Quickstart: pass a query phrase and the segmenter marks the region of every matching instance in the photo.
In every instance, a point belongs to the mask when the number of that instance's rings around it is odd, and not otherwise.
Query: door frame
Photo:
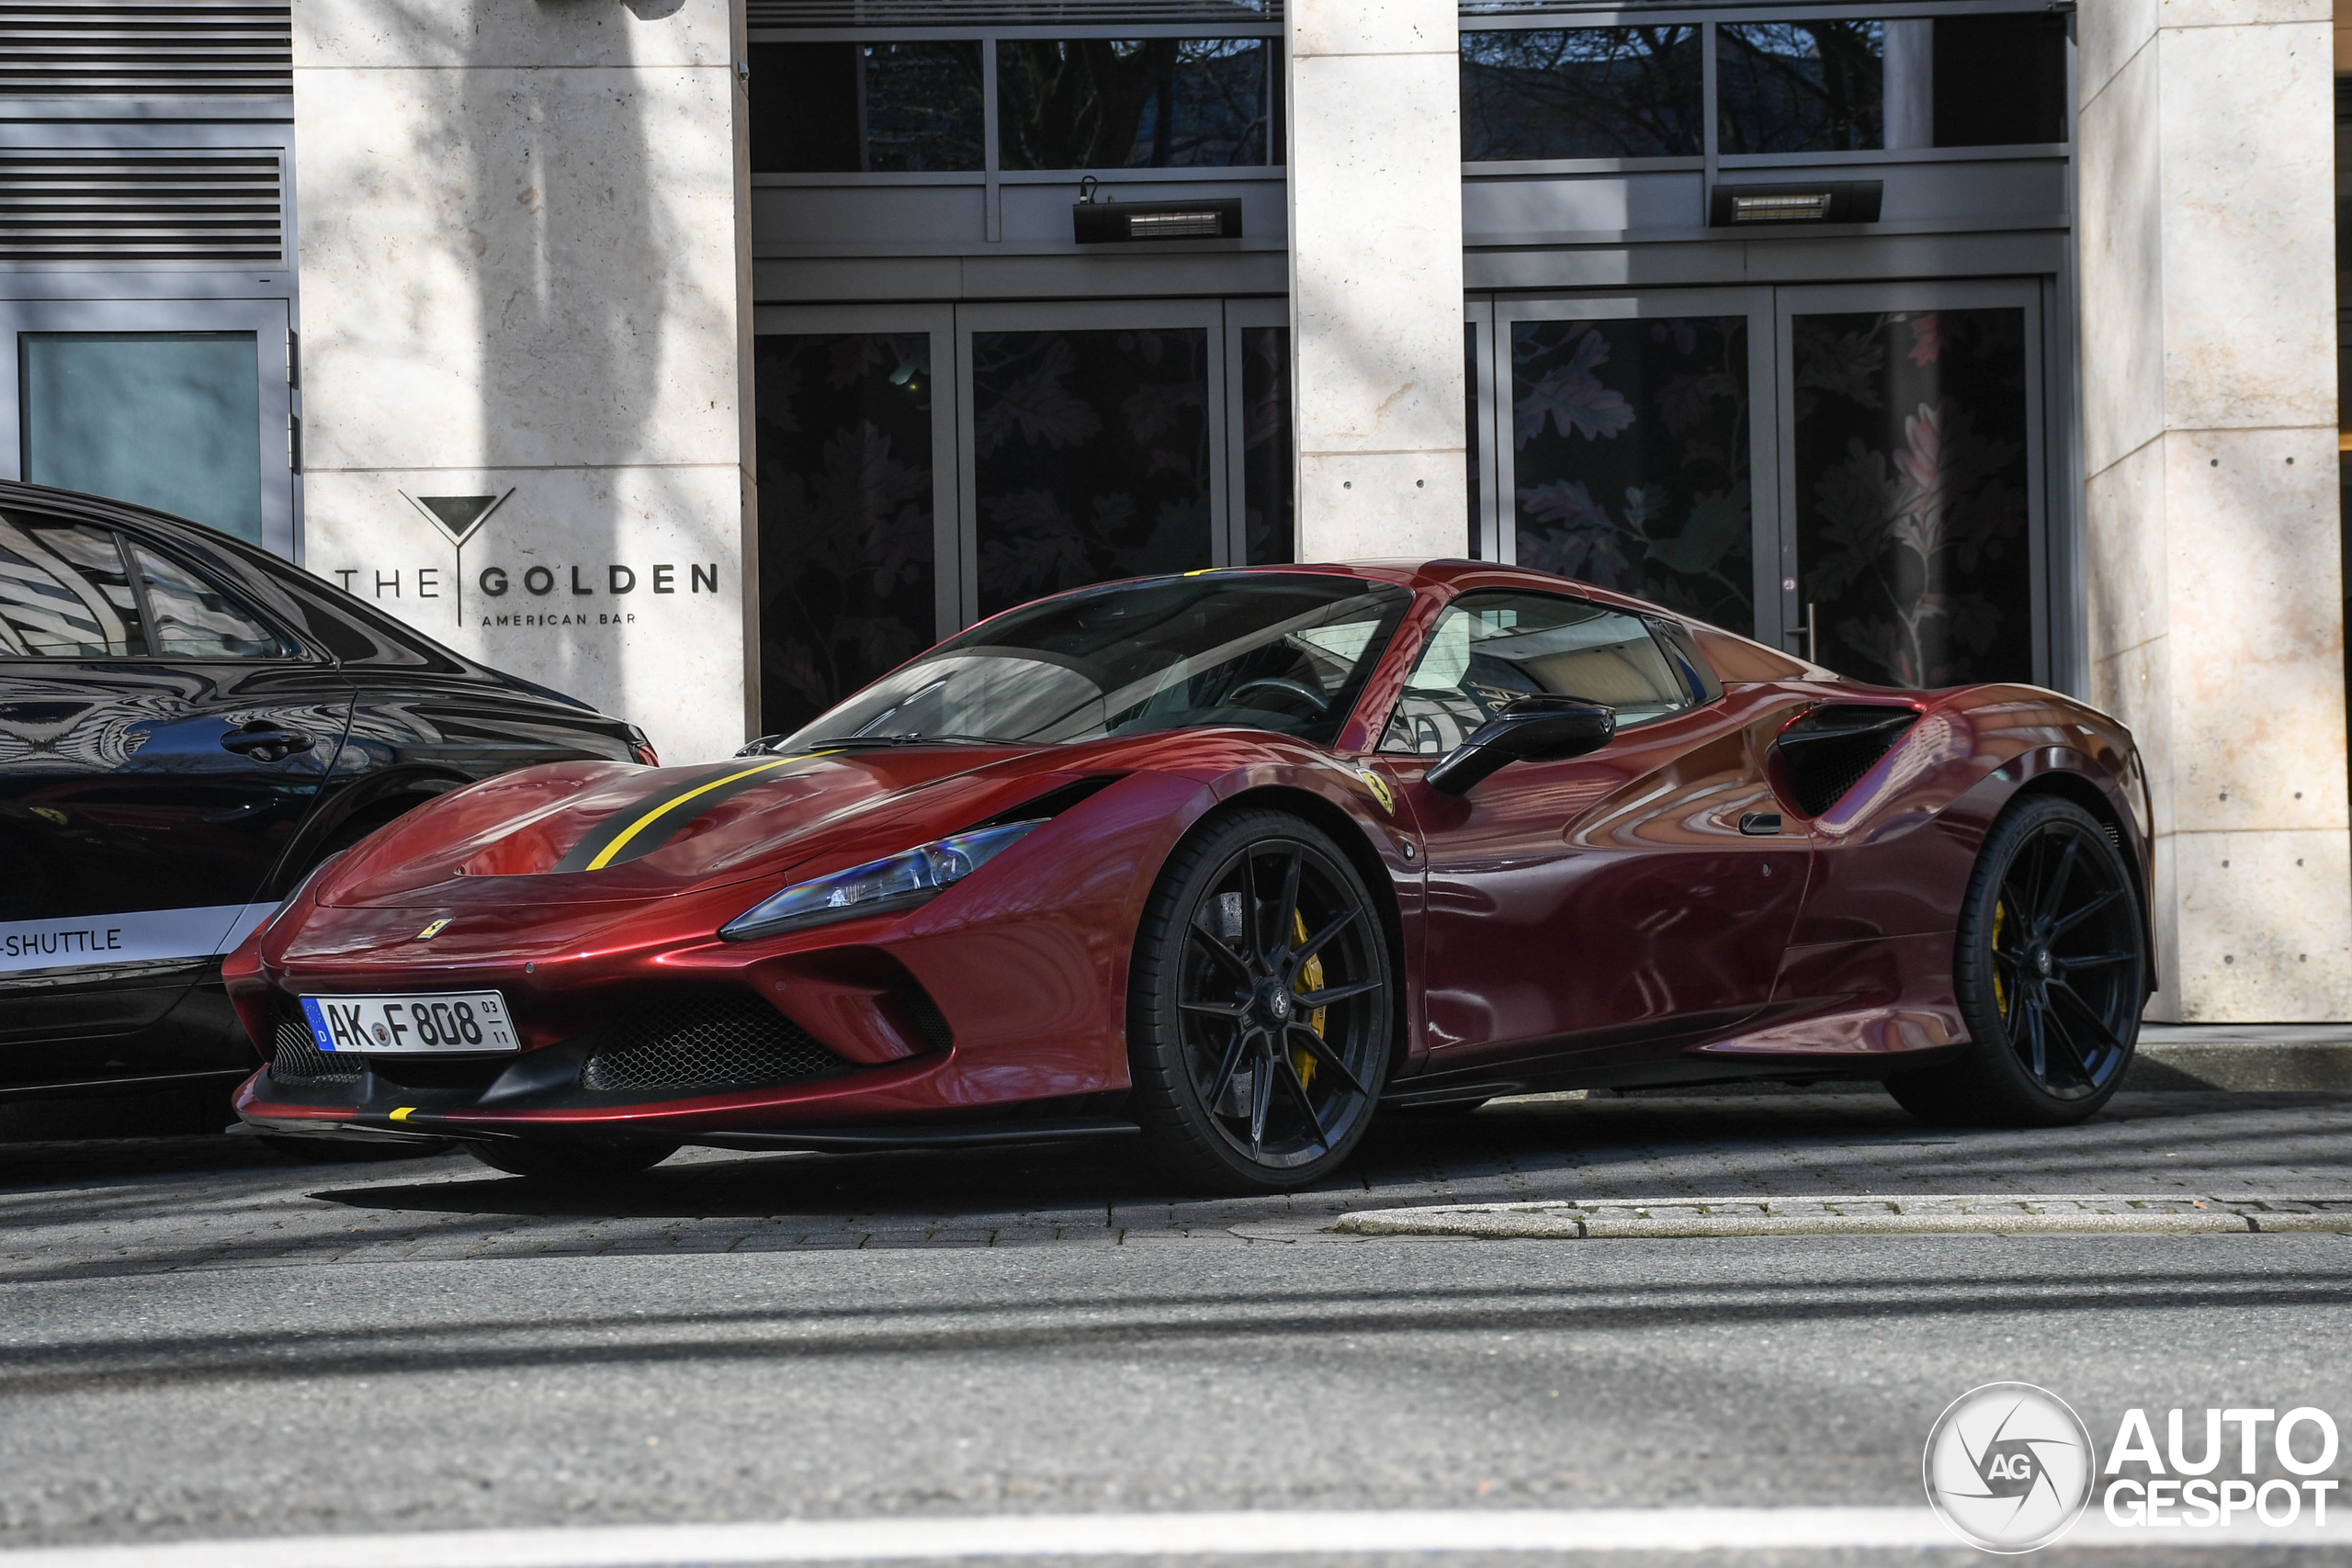
[[[932,432],[932,479],[933,520],[934,619],[931,641],[944,638],[967,624],[957,589],[965,575],[957,459],[964,382],[958,371],[961,337],[956,329],[955,308],[943,302],[895,305],[759,306],[753,311],[754,357],[758,336],[927,333],[931,338],[933,410]],[[755,620],[760,592],[756,556],[746,576]],[[754,467],[756,476],[756,412],[754,408]],[[752,647],[761,647],[755,626]]]
[[[2038,279],[1932,280],[1785,286],[1774,288],[1774,344],[1780,363],[1792,365],[1792,321],[1797,315],[2010,308],[2023,310],[2028,525],[2027,564],[2031,625],[2030,677],[2039,683],[2053,680],[2051,600],[2053,570],[2050,548],[2045,375],[2049,365],[2044,334],[2043,290]],[[1780,547],[1786,589],[1778,597],[1787,635],[1774,646],[1799,651],[1804,613],[1797,547],[1797,504],[1794,455],[1794,398],[1779,400],[1776,446],[1791,458],[1782,475],[1778,507],[1782,533]]]
[[[1224,473],[1225,525],[1216,532],[1214,547],[1217,566],[1246,564],[1248,560],[1246,469],[1241,456],[1246,448],[1246,412],[1239,377],[1246,358],[1241,343],[1244,329],[1290,326],[1288,300],[1280,297],[1230,298],[1222,300],[1224,347],[1211,397],[1221,402],[1224,442],[1218,455]],[[1295,536],[1296,467],[1294,463],[1291,502]],[[1292,398],[1291,437],[1295,446],[1295,397]]]
[[[1701,316],[1742,316],[1747,322],[1752,586],[1756,640],[1781,647],[1787,624],[1782,583],[1789,572],[1788,527],[1774,513],[1783,512],[1777,365],[1786,361],[1775,324],[1775,289],[1767,284],[1727,288],[1671,288],[1573,296],[1501,292],[1493,295],[1481,435],[1495,446],[1493,504],[1487,509],[1499,560],[1516,563],[1515,441],[1502,438],[1511,383],[1501,352],[1510,325],[1522,321],[1650,320]]]
[[[1143,329],[1197,329],[1204,331],[1208,356],[1204,414],[1210,447],[1207,497],[1211,510],[1209,532],[1212,566],[1225,566],[1245,557],[1235,554],[1232,536],[1243,525],[1231,496],[1233,485],[1228,431],[1232,396],[1228,387],[1227,312],[1224,299],[1182,298],[1003,304],[961,304],[954,306],[958,379],[956,431],[959,447],[957,473],[958,558],[975,569],[958,573],[963,590],[956,627],[967,626],[978,619],[977,454],[961,434],[976,404],[972,380],[971,336],[976,333]]]
[[[255,434],[259,456],[261,547],[298,564],[302,560],[296,490],[300,467],[300,434],[293,406],[293,343],[288,302],[281,298],[0,299],[0,479],[23,479],[22,357],[17,339],[22,333],[254,333],[257,364],[258,417]]]

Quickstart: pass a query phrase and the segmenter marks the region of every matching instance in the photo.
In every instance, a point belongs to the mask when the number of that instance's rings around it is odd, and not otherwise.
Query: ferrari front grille
[[[767,1087],[805,1081],[845,1072],[853,1066],[763,1002],[749,997],[707,998],[662,1006],[628,1023],[589,1058],[582,1072],[582,1086],[595,1091]]]
[[[273,1032],[272,1077],[286,1082],[356,1082],[366,1071],[365,1058],[356,1055],[320,1052],[308,1027],[298,1014],[280,1010]]]

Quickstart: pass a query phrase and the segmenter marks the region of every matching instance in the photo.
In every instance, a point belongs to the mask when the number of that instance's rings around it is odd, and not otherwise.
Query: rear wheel
[[[469,1151],[479,1160],[501,1171],[536,1180],[591,1183],[618,1180],[638,1175],[668,1158],[681,1146],[676,1144],[641,1143],[503,1142],[473,1145]]]
[[[1141,923],[1130,997],[1130,1050],[1135,1094],[1130,1101],[1163,1168],[1191,1187],[1238,1192],[1287,1190],[1319,1180],[1348,1158],[1370,1121],[1386,1071],[1394,1007],[1388,956],[1376,908],[1360,875],[1325,833],[1291,814],[1259,808],[1227,817],[1182,847],[1161,874]]]
[[[2080,806],[2053,795],[2036,795],[2015,806],[1997,821],[1982,849],[1962,908],[1954,954],[1954,989],[1973,1042],[1956,1062],[1889,1078],[1886,1088],[1905,1109],[1931,1122],[2012,1126],[2062,1125],[2082,1121],[2102,1107],[2119,1087],[2133,1051],[2145,994],[2145,951],[2139,907],[2123,857],[2100,823]]]

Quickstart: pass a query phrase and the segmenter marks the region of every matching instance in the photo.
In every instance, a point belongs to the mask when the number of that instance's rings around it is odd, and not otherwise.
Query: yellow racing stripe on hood
[[[665,797],[641,815],[602,848],[582,869],[593,871],[603,869],[639,834],[674,808],[701,795],[790,763],[832,754],[829,751],[816,751],[764,761]]]

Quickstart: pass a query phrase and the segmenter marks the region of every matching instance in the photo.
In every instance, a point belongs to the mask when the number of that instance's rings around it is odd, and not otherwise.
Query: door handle
[[[315,739],[308,732],[289,727],[283,727],[266,720],[254,720],[220,737],[220,745],[230,751],[250,756],[259,762],[275,763],[292,754],[308,751],[315,745]]]

